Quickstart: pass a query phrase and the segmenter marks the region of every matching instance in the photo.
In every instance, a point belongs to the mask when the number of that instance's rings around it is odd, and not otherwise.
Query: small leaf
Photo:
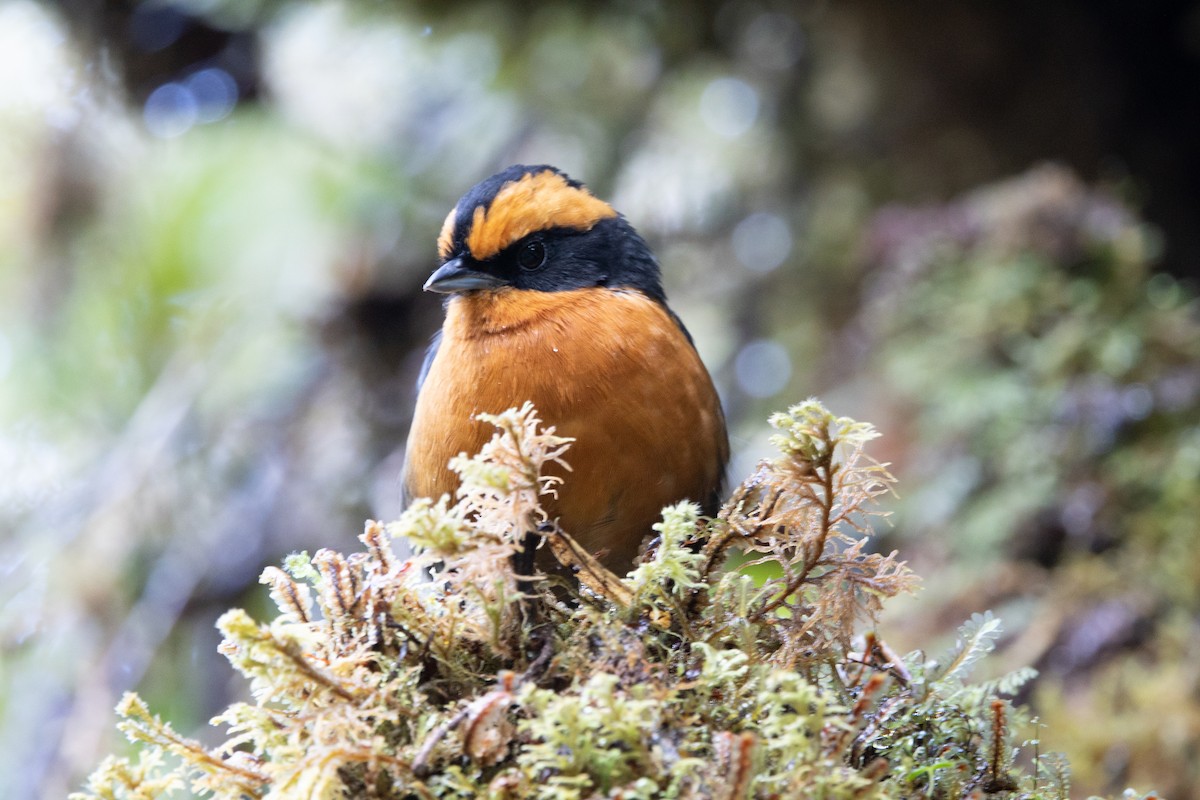
[[[1002,622],[990,611],[975,614],[959,628],[955,645],[947,655],[939,660],[947,665],[934,677],[934,681],[963,681],[977,662],[994,649],[996,640],[1002,632]]]

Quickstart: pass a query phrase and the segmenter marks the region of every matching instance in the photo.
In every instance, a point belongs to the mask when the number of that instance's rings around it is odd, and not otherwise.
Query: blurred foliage
[[[265,608],[254,577],[291,550],[347,547],[356,520],[397,516],[399,465],[422,348],[439,321],[438,303],[420,295],[440,221],[464,188],[511,162],[554,162],[612,201],[656,245],[670,295],[718,381],[734,435],[734,474],[747,474],[770,447],[759,420],[783,399],[820,392],[889,432],[881,447],[907,486],[892,536],[929,578],[920,606],[892,603],[894,617],[922,644],[978,609],[997,607],[1012,630],[994,661],[1038,664],[1045,677],[1027,691],[1073,758],[1076,789],[1111,793],[1128,781],[1195,798],[1195,628],[1195,407],[1193,289],[1175,276],[1195,275],[1197,192],[1197,4],[1170,1],[1150,13],[1123,4],[895,5],[873,2],[571,3],[161,2],[0,2],[0,421],[0,539],[7,554],[0,591],[0,795],[62,797],[107,750],[112,705],[135,686],[181,730],[192,731],[239,692],[215,652],[214,618],[231,605]],[[875,214],[883,204],[932,202],[1024,169],[1049,155],[1110,190],[1097,194],[1054,172],[945,205]],[[1024,203],[1057,223],[1000,214]],[[1162,237],[1126,209],[1143,206]]]
[[[1159,726],[1164,707],[1200,696],[1200,671],[1192,667],[1200,634],[1200,538],[1196,537],[1200,505],[1200,300],[1174,278],[1148,271],[1156,246],[1153,233],[1105,194],[1091,191],[1063,168],[1045,167],[942,207],[886,211],[878,215],[865,245],[875,276],[858,322],[869,380],[888,387],[890,411],[907,424],[904,479],[919,487],[898,507],[897,536],[939,544],[924,551],[946,578],[942,591],[949,608],[999,606],[1026,629],[1010,647],[1045,673],[1032,698],[1069,752],[1079,746],[1076,774],[1090,786],[1151,779],[1170,796],[1185,796],[1200,778],[1187,755],[1200,745],[1200,727],[1192,714],[1178,714],[1173,725]],[[1096,715],[1124,720],[1125,734],[1096,736]]]

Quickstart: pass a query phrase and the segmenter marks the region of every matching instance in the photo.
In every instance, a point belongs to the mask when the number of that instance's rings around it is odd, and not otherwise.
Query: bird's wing
[[[684,335],[688,343],[695,349],[695,343],[692,336],[680,317],[671,309],[667,306],[665,302],[661,303],[668,314]]]
[[[423,385],[438,351],[442,338],[442,330],[440,327],[432,336],[416,381],[416,392],[419,393]],[[406,453],[404,465],[402,469],[400,478],[401,496],[401,508],[407,508],[410,503],[414,499],[407,480],[408,458]]]
[[[440,327],[432,337],[429,345],[416,382],[416,389],[418,394],[429,372],[434,359],[438,351],[442,336],[442,330]]]

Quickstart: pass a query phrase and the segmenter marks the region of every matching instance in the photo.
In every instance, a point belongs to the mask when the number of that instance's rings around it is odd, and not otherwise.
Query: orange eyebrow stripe
[[[591,228],[603,219],[615,217],[616,213],[610,205],[590,194],[586,189],[573,187],[560,175],[549,170],[533,174],[528,174],[517,181],[506,184],[496,195],[487,211],[481,205],[475,208],[467,245],[474,259],[485,261],[530,233],[555,227],[565,227],[583,231]]]
[[[448,259],[451,254],[455,229],[455,221],[457,210],[457,206],[450,211],[443,224],[437,240],[437,246],[439,257],[444,261]]]

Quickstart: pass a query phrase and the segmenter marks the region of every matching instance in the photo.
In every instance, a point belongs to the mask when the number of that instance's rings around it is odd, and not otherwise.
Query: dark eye
[[[517,255],[517,261],[521,268],[527,270],[533,270],[542,266],[546,258],[546,253],[544,245],[538,241],[531,241],[522,246]]]

